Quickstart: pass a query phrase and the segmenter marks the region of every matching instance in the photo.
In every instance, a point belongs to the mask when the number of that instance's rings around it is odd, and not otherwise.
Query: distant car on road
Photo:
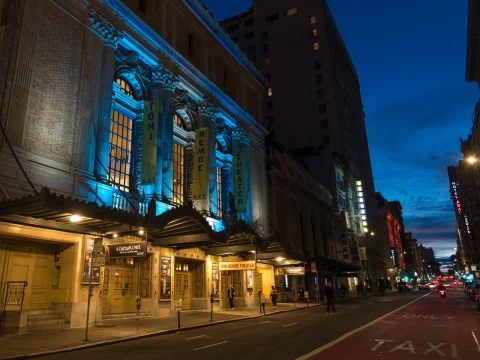
[[[398,281],[397,286],[399,292],[405,291],[409,291],[411,290],[411,286],[405,282],[399,282]]]

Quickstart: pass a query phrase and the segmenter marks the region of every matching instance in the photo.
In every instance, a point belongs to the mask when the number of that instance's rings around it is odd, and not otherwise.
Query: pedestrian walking
[[[276,308],[277,300],[277,293],[275,288],[276,287],[272,285],[271,288],[270,298],[271,298],[273,306],[273,308]]]
[[[299,290],[299,298],[302,303],[305,301],[304,293],[305,291],[302,285],[301,287],[300,285]]]
[[[325,295],[327,303],[327,311],[325,315],[329,315],[330,314],[330,310],[331,308],[333,313],[334,305],[333,306],[334,291],[332,285],[333,284],[329,281],[325,289]]]
[[[230,306],[230,310],[234,310],[234,300],[235,292],[232,286],[233,285],[229,285],[228,293],[228,297]]]

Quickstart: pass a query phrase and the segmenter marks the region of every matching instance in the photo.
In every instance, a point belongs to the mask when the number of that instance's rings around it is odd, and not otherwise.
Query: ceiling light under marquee
[[[74,214],[75,215],[71,215],[70,217],[70,221],[74,223],[79,222],[83,219],[82,216]]]

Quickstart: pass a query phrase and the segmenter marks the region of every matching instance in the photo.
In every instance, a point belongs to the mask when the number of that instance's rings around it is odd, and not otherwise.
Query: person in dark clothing
[[[299,300],[303,303],[305,300],[304,291],[305,291],[302,285],[301,287],[300,285],[299,290]]]
[[[272,285],[271,288],[270,299],[271,297],[273,307],[276,308],[277,300],[277,294],[275,286]]]
[[[333,305],[334,291],[332,287],[332,284],[329,280],[328,284],[325,289],[325,295],[327,303],[327,313],[324,315],[329,315],[331,307],[333,311]]]
[[[230,310],[234,310],[234,300],[235,292],[232,286],[233,285],[229,285],[228,293],[228,297],[230,305]]]

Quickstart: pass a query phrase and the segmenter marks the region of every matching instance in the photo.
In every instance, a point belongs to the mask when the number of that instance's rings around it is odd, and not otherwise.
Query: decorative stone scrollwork
[[[178,84],[178,78],[169,70],[163,67],[162,72],[162,81],[164,85],[164,89],[167,91],[174,91],[176,87]]]
[[[99,14],[91,7],[89,10],[89,20],[91,24],[91,28],[101,36],[105,42],[105,45],[115,48],[122,37],[119,31],[107,20],[103,16]]]
[[[243,143],[245,144],[249,144],[250,142],[250,138],[248,134],[245,129],[239,127],[235,127],[237,128],[232,129],[232,138],[238,140]]]
[[[152,84],[159,84],[159,83],[163,84],[163,69],[164,69],[163,65],[159,64],[156,65],[151,67],[150,70],[150,77]]]
[[[216,117],[217,111],[216,107],[209,101],[207,99],[203,99],[199,101],[197,101],[197,107],[198,115],[204,115],[209,118],[213,118]]]

